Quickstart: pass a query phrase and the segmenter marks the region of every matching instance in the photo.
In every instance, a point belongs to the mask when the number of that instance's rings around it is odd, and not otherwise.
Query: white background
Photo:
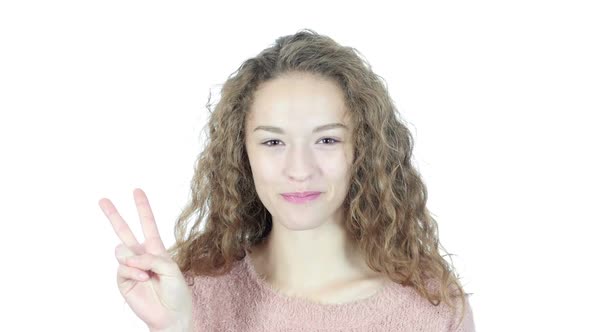
[[[133,187],[142,187],[149,196],[166,247],[173,244],[173,224],[188,196],[193,164],[201,148],[207,100],[239,65],[273,43],[276,38],[308,27],[362,53],[378,74],[386,80],[393,99],[416,138],[415,160],[428,187],[428,206],[438,220],[441,242],[450,252],[471,298],[477,331],[588,331],[589,274],[588,269],[588,142],[588,122],[590,82],[589,12],[581,2],[463,1],[415,2],[408,4],[362,1],[233,2],[119,1],[3,1],[0,5],[0,177],[1,331],[148,331],[144,325],[125,304],[117,288],[114,248],[120,242],[98,205],[99,198],[109,197],[142,240],[132,194]]]

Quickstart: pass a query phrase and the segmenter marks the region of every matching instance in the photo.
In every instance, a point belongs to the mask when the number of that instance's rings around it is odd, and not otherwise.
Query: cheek
[[[319,164],[325,177],[335,180],[341,181],[343,177],[346,177],[350,168],[350,164],[351,162],[344,151],[336,154],[325,155],[327,156],[318,160]]]
[[[340,201],[346,194],[348,192],[350,171],[350,161],[343,154],[337,157],[333,156],[328,159],[324,159],[321,164],[321,168],[327,184],[326,200],[330,202],[335,200]]]
[[[277,175],[278,169],[276,163],[270,162],[259,156],[253,155],[250,159],[250,164],[256,185],[265,185],[270,183],[277,179]]]

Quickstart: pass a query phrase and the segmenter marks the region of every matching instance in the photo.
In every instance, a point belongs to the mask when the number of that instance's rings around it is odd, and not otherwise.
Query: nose
[[[285,172],[287,176],[290,180],[298,182],[302,182],[308,180],[313,174],[316,164],[315,159],[313,153],[309,148],[302,146],[292,146],[287,152],[285,163]]]

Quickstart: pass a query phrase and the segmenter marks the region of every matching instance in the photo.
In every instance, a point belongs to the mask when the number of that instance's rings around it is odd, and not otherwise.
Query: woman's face
[[[342,204],[348,192],[350,180],[350,168],[353,156],[353,147],[350,135],[351,125],[348,121],[343,92],[336,83],[305,73],[292,73],[286,76],[265,82],[255,92],[253,104],[246,122],[246,148],[257,193],[261,201],[273,217],[273,223],[291,230],[303,230],[315,228],[325,223],[340,223],[342,218]],[[320,192],[316,199],[300,202],[289,201],[283,194],[298,192]]]

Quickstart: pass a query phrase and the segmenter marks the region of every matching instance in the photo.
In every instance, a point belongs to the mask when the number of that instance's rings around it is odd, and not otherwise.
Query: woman
[[[277,39],[275,44],[242,64],[223,86],[220,100],[211,113],[208,142],[199,157],[192,183],[192,198],[178,219],[175,227],[176,245],[168,251],[162,243],[145,193],[138,188],[134,194],[146,241],[140,245],[108,198],[98,201],[122,241],[115,251],[119,263],[118,286],[127,303],[152,331],[306,331],[319,330],[342,331],[474,331],[473,316],[465,293],[452,267],[440,255],[436,222],[426,208],[427,190],[411,160],[413,145],[411,134],[401,120],[384,84],[353,48],[341,46],[330,38],[307,29]],[[190,219],[195,213],[196,218],[187,233]]]

